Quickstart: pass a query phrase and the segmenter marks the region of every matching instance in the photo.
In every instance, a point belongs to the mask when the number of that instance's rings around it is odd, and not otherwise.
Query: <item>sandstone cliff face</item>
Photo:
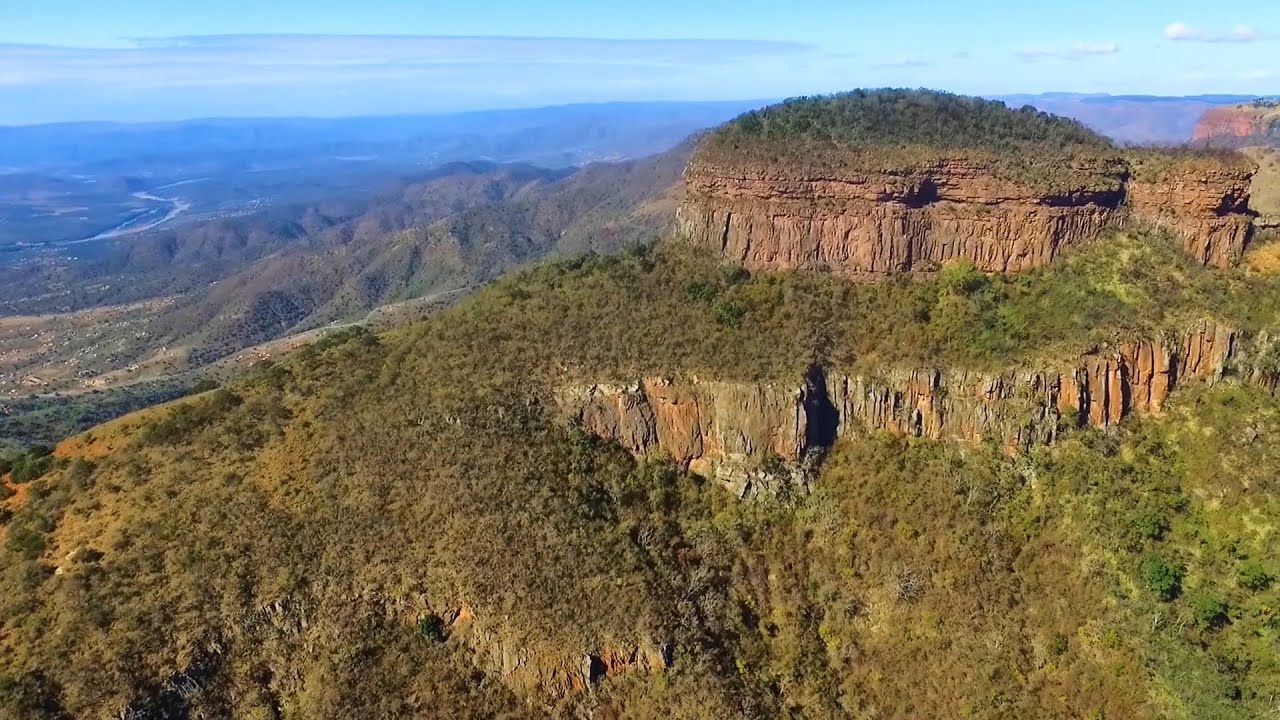
[[[1210,109],[1201,117],[1195,129],[1193,141],[1198,144],[1219,147],[1242,147],[1253,144],[1280,142],[1280,113],[1276,113],[1276,108],[1257,107],[1246,105]]]
[[[751,470],[769,453],[798,468],[816,451],[829,446],[840,436],[873,430],[938,440],[999,443],[1011,452],[1054,441],[1064,428],[1113,426],[1134,413],[1159,413],[1175,388],[1188,382],[1218,382],[1230,362],[1240,354],[1238,333],[1208,321],[1174,340],[1143,340],[1095,350],[1059,367],[990,373],[961,370],[905,369],[874,375],[848,374],[832,368],[817,368],[794,385],[684,381],[651,378],[629,385],[570,385],[556,397],[563,415],[596,435],[616,440],[637,455],[661,451],[698,473],[719,479],[741,496],[759,489],[768,478]]]
[[[1067,247],[1095,238],[1107,223],[1119,217],[1127,198],[1137,220],[1158,223],[1183,237],[1186,251],[1205,264],[1224,267],[1237,261],[1250,234],[1249,187],[1252,167],[1226,167],[1204,174],[1190,168],[1141,182],[1130,182],[1130,167],[1119,159],[1074,169],[1078,184],[1049,194],[997,177],[984,163],[960,158],[937,161],[904,172],[840,176],[796,175],[769,168],[712,164],[696,156],[686,171],[687,196],[677,215],[677,228],[693,242],[751,270],[826,269],[848,275],[877,275],[932,270],[951,260],[968,259],[985,272],[1018,272],[1046,265]]]
[[[885,274],[933,269],[950,260],[966,257],[987,272],[1016,272],[1049,263],[1063,247],[1090,239],[1100,231],[1123,200],[1123,173],[1105,165],[1090,170],[1107,179],[1099,186],[1079,186],[1048,197],[1011,182],[997,179],[983,163],[957,158],[918,167],[909,173],[832,177],[791,177],[771,169],[726,167],[693,162],[686,173],[688,196],[678,215],[679,228],[692,240],[752,269],[826,268],[848,274]]]
[[[810,428],[815,390],[807,386],[669,380],[662,378],[647,378],[629,385],[605,384],[574,385],[561,389],[555,398],[563,414],[593,434],[617,441],[633,454],[643,455],[660,449],[679,464],[709,477],[717,474],[741,493],[749,491],[752,481],[747,472],[754,458],[773,455],[792,463],[799,463],[813,445]]]
[[[1234,266],[1240,259],[1253,230],[1253,218],[1249,208],[1251,181],[1258,167],[1250,162],[1184,163],[1176,163],[1156,172],[1144,172],[1144,162],[1135,161],[1135,174],[1128,187],[1128,201],[1135,219],[1164,227],[1182,239],[1184,251],[1204,265],[1221,268]]]

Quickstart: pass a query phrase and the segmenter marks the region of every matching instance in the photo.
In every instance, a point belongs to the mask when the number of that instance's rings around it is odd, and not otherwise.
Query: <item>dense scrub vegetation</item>
[[[955,156],[986,160],[999,177],[1056,189],[1063,183],[1110,186],[1123,166],[1114,145],[1078,122],[1039,111],[1029,106],[1015,111],[1000,102],[930,91],[888,90],[858,90],[829,96],[799,98],[747,113],[713,133],[698,156],[713,163],[768,162],[771,166],[849,169],[866,172],[900,172],[924,162]],[[1081,163],[1094,165],[1082,169]]]
[[[578,258],[514,273],[451,312],[452,321],[428,323],[408,332],[418,352],[462,365],[480,361],[475,374],[544,377],[567,373],[588,379],[636,377],[639,373],[700,375],[725,379],[796,379],[815,361],[847,369],[954,366],[992,368],[1060,361],[1098,343],[1183,332],[1195,321],[1213,317],[1252,334],[1275,326],[1280,308],[1280,281],[1277,276],[1205,269],[1181,254],[1174,239],[1158,234],[1113,234],[1045,268],[1011,277],[988,276],[965,264],[952,265],[929,279],[900,278],[867,285],[820,274],[764,273],[752,275],[676,245],[640,246],[624,256]],[[491,365],[485,348],[497,343],[504,349]]]
[[[6,446],[19,447],[41,444],[50,444],[116,417],[175,399],[202,387],[199,381],[189,377],[179,377],[151,382],[140,383],[75,395],[63,394],[30,397],[5,403],[4,412],[0,414],[0,450]]]
[[[1182,146],[1178,147],[1152,147],[1132,148],[1126,151],[1134,181],[1163,184],[1176,181],[1178,177],[1201,176],[1205,174],[1226,172],[1242,174],[1256,170],[1257,165],[1249,156],[1236,150]]]
[[[94,432],[81,450],[114,443],[106,456],[69,461],[39,481],[5,526],[0,561],[5,650],[0,698],[6,717],[97,717],[130,701],[139,718],[200,711],[222,717],[404,717],[516,717],[594,713],[598,717],[916,717],[941,714],[969,717],[1250,718],[1266,712],[1280,683],[1273,650],[1278,634],[1273,532],[1280,409],[1273,398],[1232,387],[1183,395],[1167,415],[1111,434],[1092,431],[1018,459],[995,450],[872,437],[845,442],[830,456],[813,495],[746,503],[659,460],[636,462],[613,448],[549,423],[529,396],[464,387],[450,374],[419,376],[419,359],[396,346],[358,334],[235,388]],[[526,705],[470,659],[468,630],[424,632],[450,603],[462,600],[481,618],[502,619],[505,639],[535,658],[578,657],[606,643],[653,635],[676,642],[675,664],[666,674],[606,678],[593,693]]]
[[[831,452],[810,496],[796,490],[746,503],[658,457],[639,459],[552,419],[545,394],[564,378],[615,379],[656,372],[795,381],[814,359],[841,365],[1023,363],[1129,333],[1161,332],[1209,313],[1253,332],[1274,324],[1279,303],[1274,276],[1211,272],[1186,261],[1169,238],[1113,236],[1042,270],[1013,279],[991,278],[959,264],[926,281],[857,284],[826,276],[750,274],[695,257],[678,245],[640,246],[619,257],[583,257],[519,272],[434,318],[390,335],[338,332],[245,380],[102,426],[60,447],[46,471],[0,502],[0,717],[102,717],[127,709],[137,717],[329,718],[362,717],[958,717],[1249,718],[1267,713],[1279,689],[1275,522],[1280,406],[1270,394],[1229,384],[1180,394],[1165,416],[1108,432],[1083,432],[1027,455],[874,436],[849,438]],[[673,665],[665,674],[632,673],[600,680],[594,692],[521,696],[509,689],[501,666],[577,666],[595,655],[669,643]]]

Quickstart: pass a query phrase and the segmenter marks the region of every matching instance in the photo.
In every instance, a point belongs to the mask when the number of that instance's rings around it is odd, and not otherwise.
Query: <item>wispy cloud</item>
[[[929,60],[904,58],[891,61],[873,64],[873,67],[883,69],[900,69],[921,68],[933,65]]]
[[[1271,80],[1280,78],[1280,73],[1264,70],[1252,70],[1243,74],[1242,78],[1249,81],[1258,81]]]
[[[593,39],[589,38],[302,35],[223,35],[126,39],[109,48],[0,44],[0,124],[92,119],[135,120],[220,116],[357,115],[438,112],[625,100],[709,100],[787,95],[798,76],[828,78],[845,67],[816,47],[803,43],[724,39]]]
[[[633,40],[549,38],[302,35],[227,35],[136,39],[123,48],[83,48],[0,44],[0,82],[6,85],[84,83],[134,87],[256,85],[403,77],[419,74],[438,75],[464,67],[607,67],[620,66],[657,69],[715,66],[761,58],[804,53],[814,48],[796,43],[747,40]]]
[[[1025,60],[1035,60],[1039,59],[1060,57],[1061,54],[1059,50],[1052,48],[1040,46],[1028,46],[1016,52],[1017,56]]]
[[[1167,25],[1164,30],[1164,38],[1175,42],[1242,43],[1252,42],[1259,39],[1259,34],[1254,27],[1246,24],[1240,24],[1227,31],[1221,31],[1192,26],[1187,23],[1179,21]]]
[[[1094,55],[1109,55],[1117,53],[1120,49],[1119,45],[1113,42],[1101,43],[1084,43],[1083,42],[1075,45],[1068,53],[1081,56]]]
[[[1061,48],[1046,46],[1029,46],[1017,51],[1015,55],[1025,61],[1032,61],[1055,58],[1062,59],[1080,59],[1091,56],[1099,56],[1117,54],[1120,50],[1120,46],[1113,42],[1079,42],[1068,48]]]

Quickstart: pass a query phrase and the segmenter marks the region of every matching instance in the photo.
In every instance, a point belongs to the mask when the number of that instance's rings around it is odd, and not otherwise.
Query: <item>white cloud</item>
[[[1263,70],[1253,70],[1243,74],[1243,79],[1251,81],[1259,81],[1275,79],[1275,78],[1280,77],[1280,74]]]
[[[1252,42],[1258,39],[1258,32],[1251,25],[1241,24],[1226,32],[1216,31],[1192,26],[1187,23],[1179,21],[1172,23],[1165,27],[1164,34],[1166,39],[1177,42],[1208,42],[1213,43],[1236,42]]]
[[[266,86],[321,81],[354,81],[368,79],[440,77],[456,73],[466,75],[479,68],[603,69],[612,67],[645,68],[655,72],[720,66],[763,58],[806,54],[815,48],[797,43],[744,40],[642,40],[476,37],[298,35],[231,35],[134,39],[125,47],[89,48],[0,44],[0,83],[12,85],[86,84],[141,88],[247,85]]]
[[[1072,53],[1078,55],[1109,55],[1117,53],[1120,49],[1118,44],[1114,43],[1086,43],[1082,42],[1075,45],[1072,49]]]
[[[903,69],[929,67],[932,63],[928,61],[920,59],[899,59],[897,60],[876,64],[873,66],[877,68],[894,69]]]
[[[1044,46],[1029,46],[1017,52],[1017,56],[1026,61],[1032,61],[1049,58],[1076,59],[1092,56],[1099,56],[1117,54],[1120,50],[1120,46],[1113,42],[1085,42],[1081,41],[1066,49]]]
[[[1020,58],[1027,60],[1032,60],[1044,58],[1058,57],[1062,54],[1056,49],[1040,46],[1033,46],[1024,48],[1016,53]]]

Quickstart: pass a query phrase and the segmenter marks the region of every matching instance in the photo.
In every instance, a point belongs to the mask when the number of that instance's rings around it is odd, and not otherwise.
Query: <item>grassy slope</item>
[[[217,716],[267,717],[275,704],[289,717],[540,714],[470,668],[458,637],[442,644],[415,635],[416,618],[461,600],[534,657],[577,656],[604,644],[668,638],[677,641],[676,667],[664,677],[610,680],[594,695],[566,700],[556,712],[596,710],[598,717],[921,717],[1256,717],[1280,686],[1274,660],[1276,589],[1241,579],[1247,562],[1274,573],[1277,401],[1233,387],[1181,395],[1167,415],[1114,433],[1080,433],[1056,448],[1012,460],[998,451],[869,437],[836,448],[812,497],[744,504],[657,461],[638,465],[618,450],[549,423],[538,400],[554,377],[677,371],[723,378],[796,378],[810,360],[1001,365],[1125,333],[1152,332],[1208,311],[1252,330],[1276,322],[1276,279],[1192,268],[1163,239],[1110,238],[1051,268],[1012,280],[988,280],[954,267],[933,282],[862,285],[817,276],[741,275],[673,249],[568,261],[516,274],[433,319],[381,339],[359,332],[324,341],[236,385],[105,426],[61,450],[65,460],[6,512],[0,566],[0,709],[23,718],[57,705],[88,718],[134,694],[176,704],[165,683],[185,670],[205,689],[186,702]],[[1161,600],[1139,570],[1147,554],[1183,570],[1179,591]]]

